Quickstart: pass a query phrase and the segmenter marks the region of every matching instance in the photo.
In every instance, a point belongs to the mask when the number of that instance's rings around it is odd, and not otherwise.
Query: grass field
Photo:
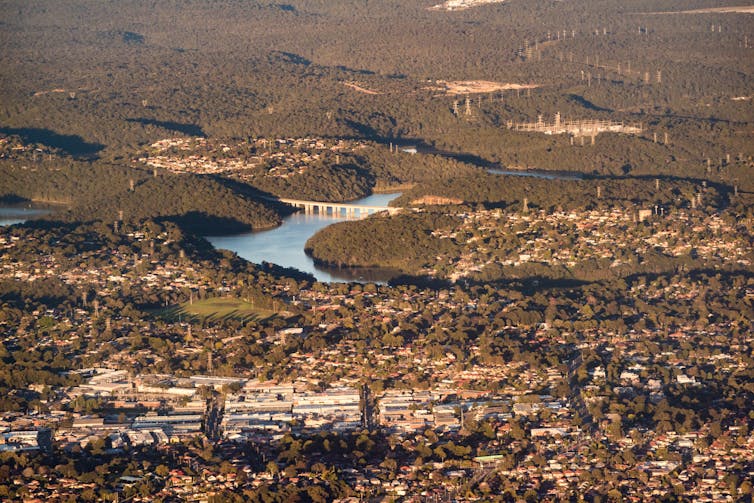
[[[274,311],[255,307],[250,303],[238,298],[212,298],[203,300],[196,300],[192,303],[186,303],[165,308],[158,313],[159,317],[172,321],[180,320],[198,322],[229,320],[245,321],[266,319],[275,315]]]

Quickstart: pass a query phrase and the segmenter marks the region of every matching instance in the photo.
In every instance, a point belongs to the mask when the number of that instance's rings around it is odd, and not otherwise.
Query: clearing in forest
[[[246,321],[267,319],[275,315],[274,311],[257,307],[243,299],[222,297],[220,298],[210,298],[172,306],[160,311],[159,316],[168,320],[182,320],[196,322],[228,320]]]
[[[720,13],[733,13],[754,14],[754,5],[750,5],[748,6],[738,6],[718,7],[697,9],[681,11],[672,11],[652,12],[648,14],[697,14]]]
[[[481,80],[470,80],[468,81],[436,81],[436,86],[426,88],[426,89],[443,92],[448,95],[474,94],[495,92],[499,91],[521,89],[532,89],[540,86],[536,84],[502,83],[498,82]]]
[[[456,11],[463,10],[477,6],[488,4],[501,3],[507,0],[446,0],[446,1],[428,8],[428,10],[435,10]]]
[[[378,95],[383,93],[376,91],[365,88],[354,82],[343,82],[344,85],[362,93],[372,95]]]

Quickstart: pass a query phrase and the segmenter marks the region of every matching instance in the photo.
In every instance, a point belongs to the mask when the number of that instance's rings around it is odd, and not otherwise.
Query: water
[[[551,180],[576,180],[583,179],[583,174],[577,172],[565,171],[555,171],[539,169],[508,169],[499,164],[469,153],[459,153],[440,149],[422,142],[419,142],[418,146],[414,147],[418,153],[425,154],[432,154],[454,159],[474,165],[484,169],[493,174],[529,177]]]
[[[9,206],[0,206],[0,226],[7,226],[22,223],[29,219],[51,213],[50,209],[31,207],[20,205],[11,205]]]
[[[311,274],[319,281],[324,282],[352,281],[384,283],[391,277],[398,275],[397,271],[385,269],[328,268],[315,265],[313,259],[305,254],[304,247],[307,240],[321,229],[334,223],[347,220],[345,217],[318,214],[308,215],[299,212],[285,218],[282,225],[273,229],[228,236],[206,237],[215,248],[231,250],[252,263],[270,262],[283,267],[292,267]],[[375,194],[350,203],[356,205],[384,206],[400,194]]]
[[[318,281],[325,282],[353,281],[383,283],[398,275],[399,271],[380,268],[365,269],[361,268],[334,268],[315,265],[314,260],[303,251],[307,240],[322,228],[337,222],[348,220],[344,217],[327,215],[308,215],[298,212],[284,219],[282,225],[274,229],[229,236],[206,237],[217,248],[230,250],[252,263],[270,262],[284,267],[291,267],[312,274]],[[538,170],[508,170],[488,165],[487,171],[494,174],[531,177],[555,180],[576,180],[582,178],[582,174],[566,172],[557,172]],[[400,194],[375,194],[351,203],[363,205],[384,206]],[[434,153],[446,154],[435,149]]]
[[[334,223],[347,220],[347,217],[327,215],[305,215],[302,211],[285,218],[281,226],[269,230],[226,236],[206,237],[217,248],[230,250],[252,263],[270,262],[284,267],[291,267],[313,275],[320,282],[336,282],[349,281],[384,283],[398,275],[399,271],[383,268],[335,268],[315,265],[313,259],[305,254],[304,247],[307,240],[321,229]],[[0,226],[22,223],[29,219],[44,215],[52,211],[48,208],[33,207],[20,205],[0,206]],[[487,165],[487,171],[495,174],[569,180],[582,178],[580,174],[564,172],[530,171],[507,170]],[[379,206],[387,206],[388,202],[401,194],[375,194],[350,203],[356,205]],[[442,151],[431,149],[434,154],[446,155]]]

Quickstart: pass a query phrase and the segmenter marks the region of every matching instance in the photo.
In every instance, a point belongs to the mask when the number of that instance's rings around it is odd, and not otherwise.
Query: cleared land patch
[[[365,88],[361,86],[357,83],[351,82],[343,82],[344,85],[362,93],[372,95],[378,95],[383,93],[376,91]]]
[[[749,6],[734,6],[720,7],[696,9],[692,10],[678,11],[652,12],[648,14],[695,14],[718,13],[741,13],[754,14],[754,4]]]
[[[526,84],[508,83],[480,80],[472,80],[468,81],[436,81],[436,86],[429,87],[426,89],[443,92],[448,95],[473,94],[496,92],[505,90],[526,89],[532,89],[540,86],[536,84]]]
[[[221,297],[207,299],[171,306],[158,312],[159,317],[169,320],[181,320],[197,322],[228,320],[247,321],[267,319],[275,315],[274,311],[258,307],[253,304],[242,299]]]
[[[428,8],[428,10],[436,10],[455,11],[464,10],[473,7],[487,4],[502,3],[507,0],[448,0],[444,2]]]

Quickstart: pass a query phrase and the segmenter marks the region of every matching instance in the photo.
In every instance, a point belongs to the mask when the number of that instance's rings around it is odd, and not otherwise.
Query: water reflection
[[[22,223],[27,220],[51,213],[51,210],[46,208],[39,208],[20,205],[12,205],[10,206],[4,206],[0,207],[0,226],[7,226]]]
[[[283,224],[275,229],[229,236],[211,236],[206,238],[217,248],[231,250],[250,262],[259,264],[265,261],[285,267],[292,267],[311,274],[320,282],[352,281],[384,283],[392,277],[399,275],[397,271],[378,268],[332,268],[315,265],[313,259],[305,254],[304,247],[307,240],[321,229],[334,223],[347,220],[342,216],[312,214],[308,215],[298,212],[284,219]],[[386,206],[388,202],[400,195],[399,194],[375,194],[350,203],[355,205],[378,206]]]
[[[271,230],[229,236],[211,237],[206,238],[217,248],[227,249],[236,253],[241,257],[254,263],[270,262],[285,267],[292,267],[311,274],[318,280],[324,282],[351,281],[385,283],[390,279],[399,275],[399,271],[381,268],[335,268],[315,265],[314,260],[303,252],[307,240],[321,229],[333,223],[346,220],[345,216],[321,215],[306,215],[299,212],[286,218],[281,226]],[[486,168],[488,172],[495,174],[531,177],[553,180],[577,180],[583,177],[580,173],[537,170],[508,170],[491,165]],[[401,194],[375,194],[351,203],[355,205],[384,206]],[[447,153],[432,149],[433,153],[446,155]]]

